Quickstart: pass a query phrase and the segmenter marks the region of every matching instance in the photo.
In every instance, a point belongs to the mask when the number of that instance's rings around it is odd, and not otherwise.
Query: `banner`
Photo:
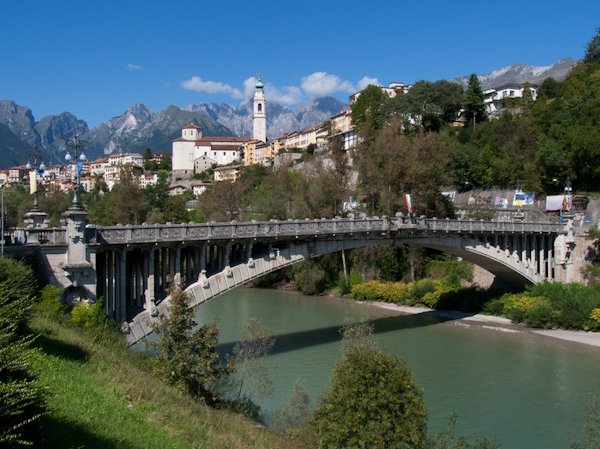
[[[37,174],[35,170],[29,172],[30,182],[30,194],[37,192]]]
[[[521,191],[515,191],[515,194],[512,206],[522,207],[523,206],[533,205],[534,203],[535,193],[533,192],[526,193]]]
[[[78,178],[81,178],[81,174],[83,163],[84,162],[77,162],[77,168]]]
[[[565,195],[548,195],[546,198],[546,211],[558,211],[563,209],[563,203],[565,199]]]
[[[412,207],[411,198],[410,194],[406,194],[406,199],[408,210],[408,211],[411,215],[413,212]]]

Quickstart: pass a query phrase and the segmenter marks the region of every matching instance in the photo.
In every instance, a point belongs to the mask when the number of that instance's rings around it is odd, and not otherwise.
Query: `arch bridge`
[[[131,345],[151,333],[151,324],[162,313],[168,313],[167,280],[169,273],[181,279],[195,306],[263,275],[310,258],[345,250],[381,244],[414,245],[437,249],[469,260],[516,287],[543,281],[568,282],[572,280],[575,240],[572,223],[529,223],[518,221],[485,221],[415,218],[399,214],[395,217],[372,217],[228,223],[105,226],[87,225],[84,211],[69,211],[65,228],[27,229],[27,245],[37,245],[47,270],[51,273],[51,283],[65,287],[65,302],[103,297],[107,315],[121,323]]]

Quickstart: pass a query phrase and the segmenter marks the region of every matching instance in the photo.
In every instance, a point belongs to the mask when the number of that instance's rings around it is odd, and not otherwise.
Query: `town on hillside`
[[[171,153],[153,154],[149,148],[144,155],[137,153],[119,153],[89,161],[85,157],[82,144],[79,161],[70,161],[65,165],[34,167],[29,164],[0,171],[0,185],[11,185],[29,182],[30,172],[35,168],[37,182],[51,189],[67,192],[77,188],[90,193],[100,181],[108,192],[119,182],[122,168],[128,168],[141,189],[157,184],[159,169],[170,171],[169,195],[178,195],[190,191],[196,199],[215,182],[224,181],[234,182],[244,167],[255,164],[277,168],[283,164],[292,165],[303,160],[303,155],[325,153],[334,138],[341,144],[341,149],[350,157],[358,142],[358,133],[352,121],[352,105],[359,99],[361,91],[349,96],[349,107],[332,116],[323,123],[301,131],[291,131],[269,141],[266,136],[267,116],[267,104],[263,90],[264,86],[259,76],[255,89],[253,104],[253,137],[204,136],[202,127],[192,123],[182,127],[181,136],[173,141]],[[497,188],[492,190],[462,194],[455,191],[444,192],[457,206],[488,205],[498,209],[523,208],[536,209],[543,212],[570,211],[576,212],[576,218],[582,218],[587,202],[569,194],[551,196],[547,198],[535,198],[535,194],[524,192],[517,186],[515,190]],[[512,83],[483,91],[486,116],[496,118],[526,95],[536,100],[538,86],[527,83],[520,84]],[[408,93],[413,86],[391,81],[387,87],[381,87],[382,92],[389,98]],[[467,122],[464,111],[459,110],[450,125],[458,127],[464,126]],[[344,206],[344,210],[351,210],[352,202],[351,198]]]

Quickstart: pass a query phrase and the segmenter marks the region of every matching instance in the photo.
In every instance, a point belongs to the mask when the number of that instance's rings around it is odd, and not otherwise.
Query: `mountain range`
[[[498,69],[488,74],[478,76],[479,81],[483,90],[495,88],[508,84],[523,84],[527,82],[534,85],[538,85],[542,83],[544,79],[551,77],[558,81],[563,81],[571,69],[577,62],[571,58],[565,58],[549,66],[539,67],[529,65],[522,63],[516,63],[509,66]],[[450,80],[467,87],[470,76],[465,76]]]
[[[238,106],[214,103],[190,105],[183,109],[172,105],[161,111],[154,112],[142,104],[133,105],[122,114],[90,130],[86,122],[68,112],[47,116],[36,122],[29,107],[18,105],[12,100],[0,100],[0,168],[4,169],[26,163],[28,153],[36,143],[45,152],[45,163],[63,163],[66,150],[65,139],[71,138],[75,131],[85,143],[85,155],[91,160],[117,152],[143,152],[148,146],[157,154],[171,151],[171,142],[181,135],[181,128],[187,124],[193,123],[203,127],[203,135],[224,136],[252,136],[252,99],[246,99]],[[320,123],[348,107],[344,102],[331,97],[315,98],[295,108],[295,112],[283,104],[267,102],[267,138],[271,140],[290,131],[307,129]],[[536,67],[520,63],[499,69],[489,74],[478,76],[483,89],[510,83],[524,83],[539,84],[548,76],[560,81],[577,62],[569,57],[547,67]],[[452,79],[466,88],[469,76]]]

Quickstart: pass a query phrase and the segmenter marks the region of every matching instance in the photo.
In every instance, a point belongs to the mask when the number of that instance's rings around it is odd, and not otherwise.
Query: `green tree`
[[[112,215],[116,223],[127,224],[141,224],[146,215],[147,205],[144,200],[144,196],[134,175],[131,167],[123,167],[120,171],[120,177],[119,182],[114,185],[110,194]]]
[[[160,163],[158,167],[159,170],[165,170],[168,172],[172,171],[172,160],[171,153],[170,153],[166,151],[162,153],[162,155]]]
[[[475,125],[476,123],[480,123],[486,118],[485,110],[484,95],[477,75],[473,73],[470,77],[468,82],[468,86],[465,93],[464,109],[467,120]]]
[[[264,326],[260,320],[253,318],[240,328],[240,340],[235,346],[231,355],[227,356],[229,373],[225,382],[221,384],[220,389],[231,403],[253,419],[260,420],[259,403],[262,399],[272,395],[273,391],[271,372],[274,367],[266,360],[273,348],[276,340],[273,336],[271,330]]]
[[[153,159],[154,155],[151,149],[152,148],[147,147],[145,150],[143,157],[144,161],[144,170],[152,171],[156,171],[158,168],[158,164]]]
[[[310,427],[310,421],[312,413],[312,408],[310,395],[304,387],[303,382],[299,379],[294,382],[286,402],[278,406],[273,413],[273,427],[293,439],[297,439],[308,447],[315,447],[318,443],[315,437],[314,432]]]
[[[377,350],[372,335],[372,327],[365,323],[356,324],[348,321],[343,329],[343,358],[337,361],[333,369],[333,376],[330,386],[319,402],[313,418],[313,424],[317,430],[321,447],[423,447],[426,441],[426,426],[427,414],[421,390],[415,387],[412,374],[406,363],[386,353]]]
[[[35,351],[30,347],[34,337],[21,335],[19,329],[24,322],[27,314],[31,307],[36,284],[31,268],[10,258],[0,258],[0,446],[23,445],[31,445],[31,437],[38,432],[33,428],[39,418],[43,405],[41,386],[34,380],[29,372],[31,359]]]
[[[164,170],[160,170],[157,175],[157,182],[153,185],[148,185],[143,191],[147,204],[150,209],[156,209],[160,211],[164,210],[166,201],[169,197],[169,188],[170,176],[168,171]]]
[[[167,198],[165,202],[165,206],[164,210],[163,215],[168,221],[175,223],[183,223],[187,222],[189,218],[188,213],[186,207],[186,201],[184,195],[175,195]]]
[[[591,63],[596,62],[600,60],[600,28],[596,28],[596,34],[586,46],[584,57],[584,61],[587,63]]]
[[[226,373],[228,369],[219,363],[219,356],[215,349],[218,341],[218,320],[197,328],[197,323],[194,318],[194,313],[190,306],[190,298],[182,289],[182,281],[176,279],[171,285],[169,291],[170,299],[169,316],[160,315],[160,323],[152,325],[153,330],[159,338],[157,342],[150,345],[159,351],[155,359],[156,367],[168,383],[176,386],[197,398],[211,404],[219,399],[214,392],[213,387],[220,377]]]
[[[352,106],[352,123],[356,129],[361,129],[365,124],[369,124],[377,129],[379,126],[380,107],[388,100],[388,97],[380,87],[375,85],[369,85],[364,89],[362,90],[357,100]]]

